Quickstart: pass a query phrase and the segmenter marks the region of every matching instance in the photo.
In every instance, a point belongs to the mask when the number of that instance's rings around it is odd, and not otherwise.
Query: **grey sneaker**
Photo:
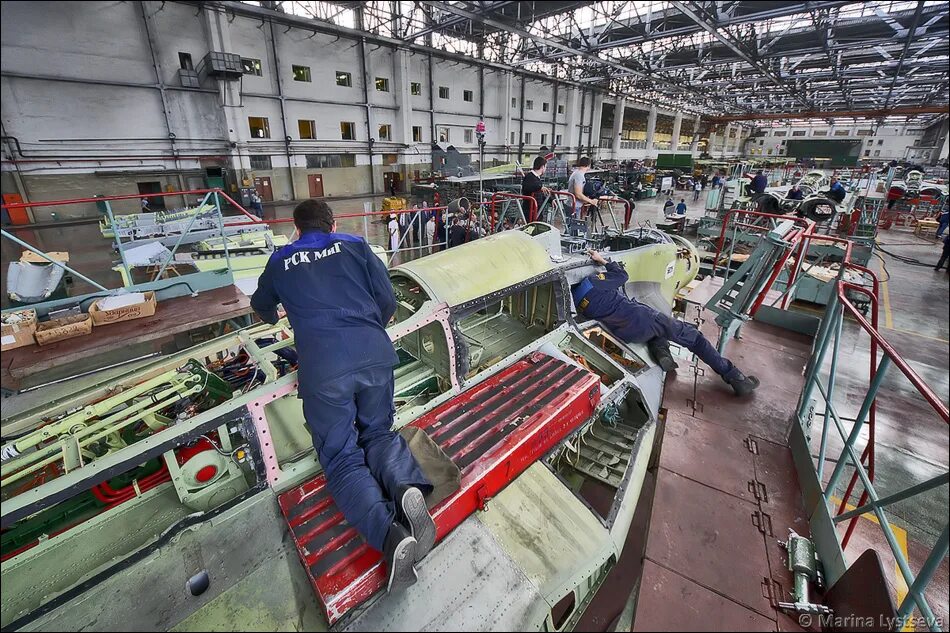
[[[384,547],[384,557],[388,568],[387,572],[388,576],[387,592],[401,591],[414,584],[418,580],[414,566],[416,555],[416,541],[402,525],[394,522],[387,535]]]
[[[407,487],[400,496],[399,505],[402,516],[410,529],[412,535],[416,540],[416,561],[421,560],[432,548],[436,539],[436,527],[432,518],[428,511],[427,505],[423,494],[417,487]]]

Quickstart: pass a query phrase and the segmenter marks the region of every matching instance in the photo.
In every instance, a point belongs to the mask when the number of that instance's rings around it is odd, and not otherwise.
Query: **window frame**
[[[262,77],[262,64],[260,59],[241,57],[242,71],[243,75],[257,76]],[[246,62],[251,62],[251,69],[250,72],[247,68]]]
[[[440,99],[450,100],[450,88],[447,86],[438,86],[438,95]]]
[[[389,78],[385,77],[375,77],[374,84],[377,92],[390,92],[390,87]]]
[[[335,73],[335,77],[336,85],[340,87],[352,87],[352,73],[344,71],[337,70]],[[341,81],[345,76],[345,83],[341,83]]]
[[[315,120],[298,119],[298,137],[302,140],[316,140],[317,136],[316,133],[316,125]],[[309,125],[310,129],[310,136],[304,136],[302,126],[305,123]]]
[[[311,83],[312,81],[311,67],[309,66],[298,65],[292,64],[292,73],[294,77],[294,81],[302,82],[307,83]],[[298,78],[298,71],[304,71],[305,77],[307,78]]]
[[[252,140],[263,139],[267,139],[271,138],[271,134],[269,124],[269,117],[247,116],[250,136]],[[264,135],[258,136],[254,134],[254,127],[252,123],[253,120],[257,120],[263,122],[263,124],[257,128],[264,132]]]
[[[356,135],[356,129],[355,122],[347,121],[341,121],[340,124],[341,140],[357,140]],[[349,135],[344,133],[344,125],[349,126]]]

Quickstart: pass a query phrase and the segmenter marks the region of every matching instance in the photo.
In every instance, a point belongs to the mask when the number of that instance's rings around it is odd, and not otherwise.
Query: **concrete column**
[[[646,150],[648,155],[652,154],[655,134],[655,130],[657,117],[657,110],[655,105],[651,105],[648,116],[646,135]]]
[[[250,166],[249,160],[240,145],[246,144],[250,134],[244,114],[244,109],[235,107],[242,103],[240,91],[241,81],[217,81],[219,99],[222,106],[219,110],[224,116],[225,122],[224,128],[227,132],[227,139],[231,144],[236,144],[238,148],[231,150],[230,163],[235,172],[241,174],[242,180],[247,179]],[[230,52],[234,50],[232,46],[228,20],[223,12],[203,9],[202,12],[208,38],[208,51]]]
[[[700,117],[697,116],[693,123],[692,134],[692,138],[690,146],[690,152],[694,153],[698,151],[700,123]]]
[[[580,151],[576,145],[578,134],[578,128],[580,121],[579,109],[581,101],[580,90],[575,86],[571,86],[568,91],[568,95],[566,105],[566,124],[564,141],[566,142],[564,151],[569,154],[575,154]]]
[[[599,155],[602,121],[602,115],[604,96],[602,93],[593,93],[591,97],[593,108],[593,115],[591,123],[590,138],[590,142],[592,158]]]
[[[623,121],[626,101],[625,97],[621,96],[616,100],[614,118],[614,122],[611,139],[612,141],[612,158],[616,159],[619,157],[621,145],[621,135],[623,128]]]
[[[406,145],[412,144],[411,128],[412,114],[412,105],[410,89],[410,57],[408,49],[397,49],[393,54],[394,68],[394,86],[397,111],[395,115],[395,120],[393,134],[393,141]]]
[[[679,148],[679,140],[682,123],[682,112],[676,112],[674,116],[673,128],[672,128],[671,151],[676,152]]]
[[[512,116],[513,109],[510,100],[514,97],[513,82],[513,74],[509,71],[504,73],[505,86],[503,91],[502,116],[502,120],[503,140],[502,145],[507,146],[511,146]]]

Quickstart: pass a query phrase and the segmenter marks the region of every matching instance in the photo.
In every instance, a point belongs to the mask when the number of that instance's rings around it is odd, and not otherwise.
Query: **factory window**
[[[555,137],[555,145],[558,146],[561,144],[562,140],[562,136],[561,134],[557,134]]]
[[[513,108],[517,108],[517,99],[513,97],[511,100],[511,107]]]
[[[867,145],[873,145],[873,139],[868,139],[867,141]]]
[[[874,152],[874,156],[877,157],[881,155],[881,151],[879,150],[875,150]]]
[[[542,105],[542,111],[545,112],[549,112],[550,108],[550,104],[547,102],[543,102]]]
[[[783,130],[778,130],[774,131],[773,136],[778,137],[783,137],[787,136],[787,131]]]
[[[529,131],[524,134],[524,143],[527,144],[531,144],[532,140],[532,135]]]
[[[526,100],[525,104],[525,108],[528,110],[533,110],[533,100]]]
[[[398,163],[398,154],[382,154],[382,160],[384,165],[394,165]]]
[[[773,151],[770,147],[767,151],[768,156],[773,154]]]
[[[547,139],[548,135],[546,134],[541,134],[540,139],[540,143],[542,146],[547,145]]]
[[[299,138],[305,140],[312,140],[316,138],[315,129],[315,120],[298,120]]]
[[[464,143],[468,144],[473,143],[473,130],[469,128],[465,128],[463,133]]]
[[[515,136],[515,132],[511,132],[510,137],[510,144],[513,145],[516,143]]]
[[[412,126],[412,138],[413,142],[422,142],[422,126]]]
[[[870,156],[871,150],[865,150],[864,152],[864,156],[866,157]]]
[[[882,139],[881,139],[877,141],[877,145],[879,146],[883,145],[884,140]]]
[[[469,90],[464,90],[463,93],[463,100],[467,102],[472,102],[473,100],[473,91]]]
[[[421,96],[422,92],[421,91],[421,83],[417,82],[411,82],[410,87],[411,94],[415,96]]]
[[[444,99],[449,99],[450,97],[450,93],[449,88],[444,86],[440,86],[439,89],[439,98]]]
[[[385,92],[389,92],[389,82],[388,78],[377,77],[375,80],[375,86],[377,91]]]
[[[271,157],[268,155],[250,155],[250,168],[253,170],[271,170],[272,166]]]
[[[443,126],[437,128],[438,142],[442,143],[446,143],[450,142],[450,131],[448,127]]]
[[[378,136],[379,140],[383,140],[387,141],[391,140],[391,125],[387,124],[379,125],[378,132]]]
[[[804,130],[796,130],[792,131],[792,136],[795,137],[801,137],[806,136],[807,132]]]
[[[307,169],[314,169],[350,167],[355,167],[355,158],[353,154],[305,154]]]
[[[259,59],[245,58],[241,58],[243,74],[250,75],[262,76],[262,67]]]
[[[825,130],[813,130],[812,135],[813,136],[817,137],[822,136],[827,136],[829,131]]]
[[[836,130],[834,134],[834,136],[839,137],[846,137],[851,135],[851,131],[846,129],[842,129],[844,130]],[[858,135],[861,135],[859,130]]]
[[[295,81],[307,82],[311,82],[311,76],[310,67],[304,66],[293,65],[292,68]]]
[[[340,71],[336,71],[336,85],[344,87],[351,87],[352,83],[351,74],[347,72]]]
[[[873,130],[869,129],[861,129],[856,132],[857,136],[870,136],[873,134]],[[843,134],[846,135],[848,134]]]
[[[250,133],[253,138],[270,138],[269,120],[264,117],[249,117],[248,120]]]
[[[341,138],[344,140],[355,140],[355,123],[351,122],[340,122],[341,134]]]
[[[181,68],[187,70],[194,70],[192,58],[191,54],[182,52],[179,52],[179,59]]]
[[[564,114],[565,110],[565,106],[563,104],[559,104],[557,108],[557,113],[560,114]]]

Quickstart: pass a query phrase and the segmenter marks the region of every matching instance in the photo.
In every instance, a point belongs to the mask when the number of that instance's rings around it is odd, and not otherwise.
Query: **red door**
[[[254,177],[254,183],[255,187],[262,200],[266,202],[272,202],[274,199],[270,177]]]
[[[320,198],[324,197],[324,190],[322,176],[321,174],[308,174],[309,192],[311,198]]]

